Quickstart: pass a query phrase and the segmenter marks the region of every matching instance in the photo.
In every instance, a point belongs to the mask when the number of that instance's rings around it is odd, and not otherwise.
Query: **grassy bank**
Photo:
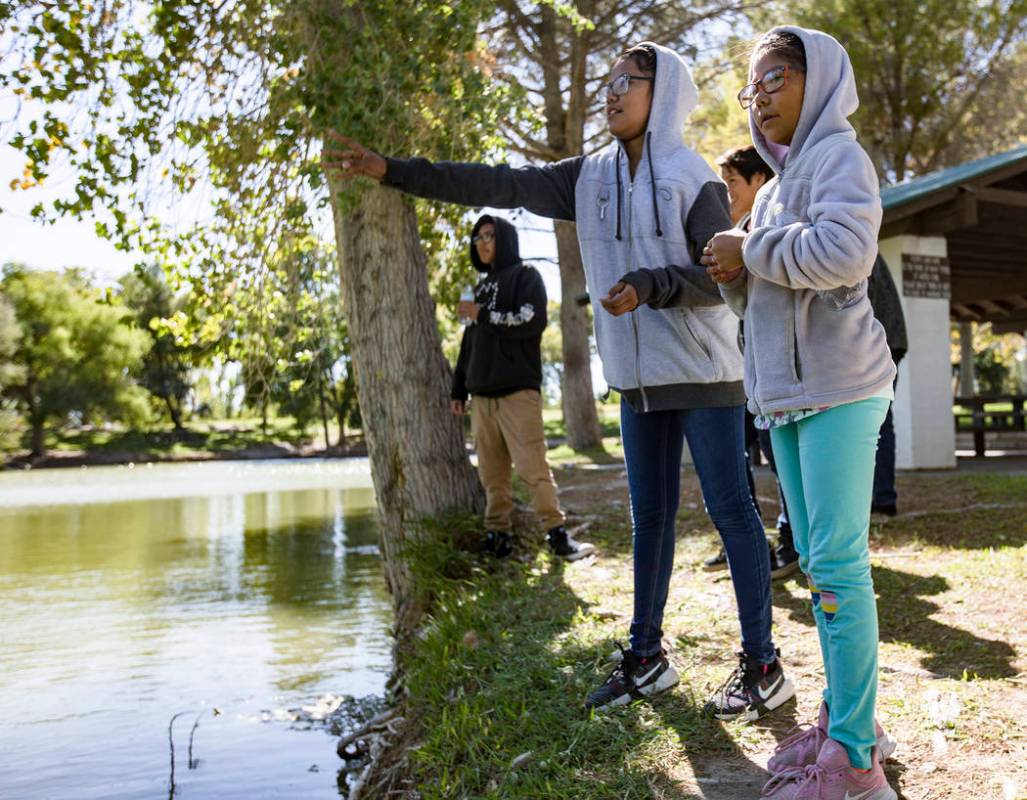
[[[45,457],[31,461],[35,467],[74,466],[159,461],[184,461],[218,459],[294,457],[325,454],[324,434],[321,428],[299,431],[290,417],[270,419],[266,431],[258,418],[237,418],[229,420],[190,421],[184,430],[177,431],[169,424],[138,431],[119,426],[70,428],[47,436]],[[18,466],[30,461],[27,449],[6,454],[9,465]],[[362,435],[349,432],[347,448],[362,449]],[[329,434],[332,445],[338,440],[338,427],[329,425]]]
[[[522,530],[520,558],[496,565],[453,550],[434,551],[425,563],[440,602],[417,648],[408,678],[416,722],[413,782],[423,798],[487,797],[562,798],[756,798],[766,777],[763,768],[776,742],[790,726],[815,714],[822,677],[808,594],[800,579],[775,584],[775,636],[800,694],[797,700],[756,725],[721,724],[705,719],[699,711],[708,694],[730,671],[737,635],[733,595],[727,578],[713,579],[694,566],[717,547],[714,531],[702,509],[695,476],[686,474],[674,576],[664,627],[682,683],[665,696],[590,720],[580,701],[607,673],[614,640],[625,639],[631,611],[631,563],[626,481],[612,441],[592,462],[557,467],[563,501],[602,553],[592,562],[562,565],[541,552],[541,537],[528,525]],[[1027,739],[1024,734],[1027,633],[1022,587],[1027,576],[1027,477],[951,474],[900,478],[902,516],[872,529],[874,576],[880,597],[881,655],[880,719],[901,744],[888,770],[893,785],[909,800],[1016,800],[1027,796]],[[771,475],[759,475],[759,492],[767,519],[775,510]]]

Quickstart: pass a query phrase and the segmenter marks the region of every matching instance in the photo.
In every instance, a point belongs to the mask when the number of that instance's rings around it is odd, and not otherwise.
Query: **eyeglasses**
[[[769,70],[759,79],[743,87],[738,94],[737,98],[742,108],[747,110],[755,101],[761,89],[766,94],[775,93],[784,86],[789,70],[787,64]]]
[[[476,244],[480,243],[487,244],[492,243],[495,239],[495,233],[479,233],[472,237],[472,243]]]
[[[606,99],[616,99],[628,93],[632,80],[654,82],[654,77],[650,76],[634,75],[623,73],[616,78],[609,82],[602,84],[599,88],[601,94],[605,94]]]

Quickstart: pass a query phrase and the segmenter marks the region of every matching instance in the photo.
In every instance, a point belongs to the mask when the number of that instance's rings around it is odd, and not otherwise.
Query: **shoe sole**
[[[886,785],[873,793],[864,797],[862,794],[856,795],[862,800],[897,800],[898,797],[896,792],[891,787]]]
[[[567,561],[572,562],[586,557],[595,553],[596,551],[594,545],[582,543],[579,543],[579,549],[574,553],[564,556],[557,556]]]
[[[795,688],[790,679],[786,678],[780,689],[764,704],[767,711],[761,712],[755,708],[749,708],[737,713],[714,712],[713,716],[718,720],[725,721],[740,719],[747,721],[754,721],[772,712],[795,696]]]
[[[704,564],[702,567],[702,571],[710,573],[717,572],[727,570],[729,566],[725,563],[720,563],[713,565],[708,565]]]
[[[673,667],[669,666],[667,670],[661,674],[655,682],[638,689],[639,694],[648,697],[661,693],[671,688],[679,682],[679,675]],[[602,712],[630,704],[635,699],[629,694],[624,694],[601,706],[593,707],[596,712]]]

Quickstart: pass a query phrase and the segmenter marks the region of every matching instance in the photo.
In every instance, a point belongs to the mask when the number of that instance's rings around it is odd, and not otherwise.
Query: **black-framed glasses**
[[[654,77],[650,76],[634,75],[626,73],[622,73],[614,79],[600,86],[600,93],[605,95],[606,99],[616,99],[628,93],[632,80],[654,82]]]
[[[495,234],[490,232],[486,232],[484,233],[480,233],[472,237],[472,243],[476,244],[481,243],[487,244],[492,243],[495,239]]]
[[[775,93],[784,86],[789,70],[787,64],[769,69],[761,78],[745,86],[739,91],[737,98],[742,108],[747,109],[755,102],[756,98],[761,90],[767,94]]]

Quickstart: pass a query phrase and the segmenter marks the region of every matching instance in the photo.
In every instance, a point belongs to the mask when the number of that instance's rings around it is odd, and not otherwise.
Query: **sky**
[[[85,267],[95,274],[98,284],[109,285],[131,269],[137,259],[134,255],[116,250],[113,245],[97,236],[93,223],[62,220],[52,225],[42,225],[31,218],[30,210],[38,202],[49,202],[69,192],[73,185],[71,177],[58,175],[43,186],[26,191],[12,191],[9,185],[11,180],[22,175],[23,156],[5,143],[0,148],[0,263],[18,262],[37,269],[56,270],[72,267]]]
[[[0,263],[17,262],[36,269],[61,270],[70,267],[84,267],[94,275],[97,283],[104,286],[112,285],[140,259],[139,254],[118,251],[112,244],[97,235],[92,221],[61,220],[51,225],[43,225],[31,218],[31,208],[38,202],[48,203],[71,192],[74,182],[70,174],[58,172],[42,186],[28,190],[11,190],[10,180],[22,175],[23,157],[9,145],[0,146]],[[525,260],[550,258],[554,261],[532,261],[543,277],[550,299],[560,300],[560,284],[558,267],[554,262],[556,257],[556,242],[551,221],[524,212],[515,218],[510,210],[485,209],[483,213],[491,213],[511,220],[518,228],[521,239],[521,252]]]

